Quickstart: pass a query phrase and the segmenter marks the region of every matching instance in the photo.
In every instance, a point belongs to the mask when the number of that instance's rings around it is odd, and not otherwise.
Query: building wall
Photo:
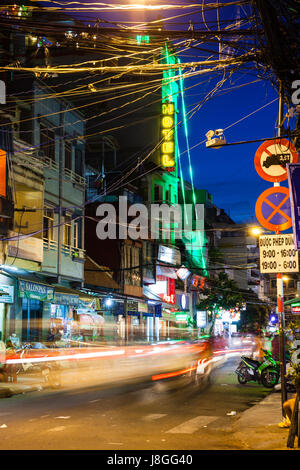
[[[75,172],[75,157],[76,149],[81,151],[84,159],[84,147],[82,141],[77,138],[84,134],[84,124],[81,116],[74,112],[64,112],[70,105],[60,100],[52,99],[41,99],[35,101],[34,112],[35,116],[40,116],[34,123],[34,147],[44,153],[46,149],[41,146],[41,125],[47,125],[50,130],[54,131],[55,137],[54,153],[53,158],[46,158],[44,168],[45,189],[44,194],[44,203],[53,211],[54,235],[53,240],[44,242],[44,260],[42,266],[42,272],[54,275],[60,274],[65,277],[76,280],[83,280],[84,272],[84,264],[73,259],[78,250],[81,259],[84,253],[83,237],[84,223],[83,217],[80,226],[82,243],[79,251],[74,244],[75,219],[80,218],[84,213],[85,190],[84,177]],[[67,244],[64,238],[65,223],[68,217],[71,217],[71,239]],[[35,93],[42,98],[51,90],[35,85]],[[66,155],[66,144],[67,139],[71,149],[71,158],[67,166]],[[59,269],[58,251],[59,231],[60,230],[60,241],[62,245],[62,250]],[[63,212],[59,220],[58,209],[60,204]],[[60,220],[60,228],[58,226]]]

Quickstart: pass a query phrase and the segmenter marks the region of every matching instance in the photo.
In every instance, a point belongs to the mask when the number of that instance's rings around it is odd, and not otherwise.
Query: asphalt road
[[[268,391],[257,384],[251,383],[245,386],[239,386],[234,370],[238,359],[230,359],[225,365],[213,371],[210,385],[203,391],[181,379],[167,383],[120,385],[114,388],[96,388],[33,392],[0,400],[0,449],[5,450],[170,450],[220,450],[239,449],[231,436],[231,425],[240,413],[265,397]]]

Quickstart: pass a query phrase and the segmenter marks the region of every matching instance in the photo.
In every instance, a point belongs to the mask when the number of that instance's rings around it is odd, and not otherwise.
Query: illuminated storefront
[[[238,322],[239,322],[241,318],[241,314],[238,308],[233,309],[233,308],[229,310],[220,309],[216,316],[215,326],[214,327],[214,331],[216,335],[229,336],[237,331]]]

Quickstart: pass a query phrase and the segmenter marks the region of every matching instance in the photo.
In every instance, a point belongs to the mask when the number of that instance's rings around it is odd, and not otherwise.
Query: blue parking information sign
[[[296,163],[292,164],[288,164],[287,167],[288,180],[290,193],[291,211],[295,246],[297,250],[300,250],[300,163]]]

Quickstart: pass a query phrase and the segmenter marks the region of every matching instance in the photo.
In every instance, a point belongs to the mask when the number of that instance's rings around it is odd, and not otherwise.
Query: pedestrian
[[[282,422],[277,425],[282,428],[286,428],[290,427],[291,423],[292,415],[296,400],[297,394],[294,394],[292,398],[284,402],[283,407],[286,414],[286,416]]]

